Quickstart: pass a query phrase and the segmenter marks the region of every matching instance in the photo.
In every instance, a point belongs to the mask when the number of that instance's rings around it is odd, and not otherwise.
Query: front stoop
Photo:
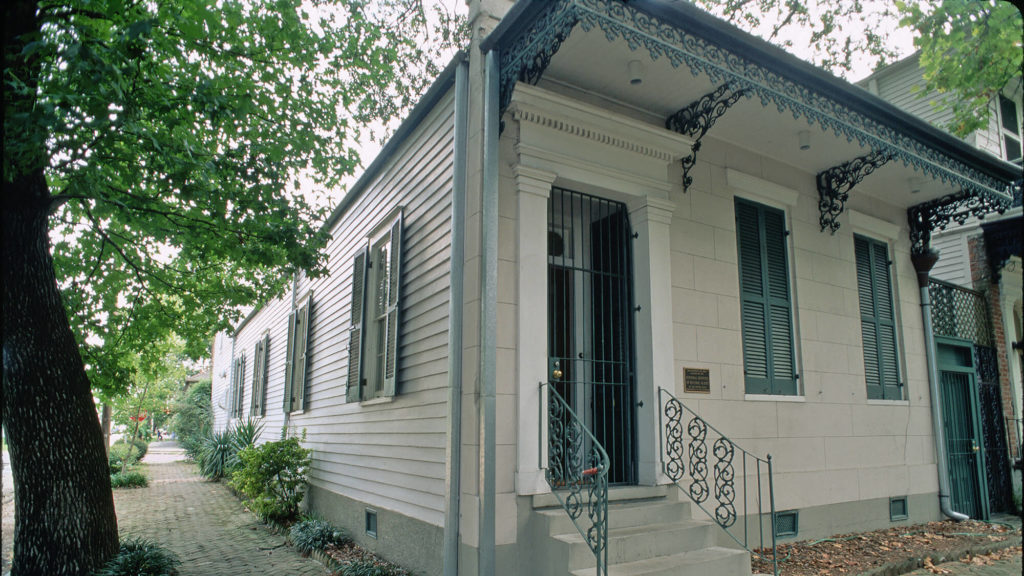
[[[608,574],[622,576],[696,576],[700,575],[727,576],[751,576],[750,557],[746,551],[716,546],[718,526],[709,521],[691,519],[690,502],[677,501],[665,487],[648,488],[631,487],[611,490],[609,494]],[[562,507],[551,507],[554,497],[534,498],[535,511],[547,533],[544,544],[549,562],[545,574],[588,576],[595,574],[595,556]]]

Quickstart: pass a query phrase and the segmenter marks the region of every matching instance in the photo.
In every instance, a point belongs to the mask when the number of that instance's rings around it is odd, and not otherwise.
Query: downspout
[[[447,480],[448,488],[445,516],[443,565],[445,576],[458,576],[460,506],[462,386],[463,310],[464,295],[463,290],[465,228],[465,207],[467,151],[468,65],[464,60],[457,69],[455,83],[453,177],[451,209],[451,256],[450,260],[449,339],[448,369],[449,377],[449,435]]]
[[[930,249],[925,252],[911,255],[911,259],[917,274],[921,304],[931,407],[936,448],[939,486],[939,497],[940,509],[943,514],[957,521],[969,520],[968,516],[951,509],[949,477],[944,426],[939,385],[937,357],[931,315],[931,306],[929,288],[929,273],[940,257],[935,250]]]
[[[480,447],[483,451],[478,559],[478,570],[481,575],[492,576],[495,572],[495,519],[496,383],[496,319],[497,257],[499,166],[499,64],[496,49],[486,53],[485,70],[483,135],[483,178],[481,208],[482,261],[481,268],[481,333],[480,354],[481,430]]]

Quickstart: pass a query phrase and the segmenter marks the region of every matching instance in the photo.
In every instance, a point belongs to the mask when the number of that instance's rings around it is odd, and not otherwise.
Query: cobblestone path
[[[119,529],[122,536],[145,537],[175,552],[182,561],[181,576],[258,575],[321,576],[327,573],[318,561],[302,557],[286,544],[283,536],[273,534],[249,512],[224,484],[204,481],[195,470],[195,466],[183,461],[183,454],[175,443],[152,443],[144,460],[150,481],[147,488],[114,490]]]

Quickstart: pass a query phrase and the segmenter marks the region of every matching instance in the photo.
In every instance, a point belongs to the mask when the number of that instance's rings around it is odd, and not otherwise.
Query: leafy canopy
[[[731,23],[786,49],[803,48],[808,52],[805,57],[814,64],[841,76],[849,75],[859,65],[882,66],[900,57],[892,43],[897,27],[912,30],[926,81],[921,95],[938,92],[947,96],[933,101],[934,106],[948,107],[954,118],[946,128],[962,137],[989,124],[991,99],[1022,76],[1022,15],[1013,3],[1003,0],[793,0],[696,0],[698,5]]]
[[[206,336],[235,318],[240,307],[280,294],[296,269],[322,274],[327,233],[321,227],[342,179],[359,165],[356,143],[366,135],[360,125],[385,122],[410,106],[437,72],[437,63],[462,41],[448,16],[437,31],[420,0],[217,0],[43,0],[38,3],[39,26],[17,46],[26,66],[5,66],[4,175],[8,182],[43,169],[51,197],[51,233],[55,269],[69,316],[94,386],[112,392],[122,391],[134,367],[136,353],[160,358],[158,343],[173,330],[185,340],[191,358],[206,353]]]

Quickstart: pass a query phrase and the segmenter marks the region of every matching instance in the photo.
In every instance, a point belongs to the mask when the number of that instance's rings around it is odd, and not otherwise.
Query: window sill
[[[867,399],[866,401],[867,405],[888,406],[909,406],[909,400],[896,400],[874,399]]]
[[[806,398],[803,396],[777,395],[751,394],[745,394],[744,400],[751,401],[764,401],[787,402],[801,403],[806,402]]]
[[[385,396],[362,401],[360,402],[360,406],[371,406],[390,403],[394,401],[394,396]]]

